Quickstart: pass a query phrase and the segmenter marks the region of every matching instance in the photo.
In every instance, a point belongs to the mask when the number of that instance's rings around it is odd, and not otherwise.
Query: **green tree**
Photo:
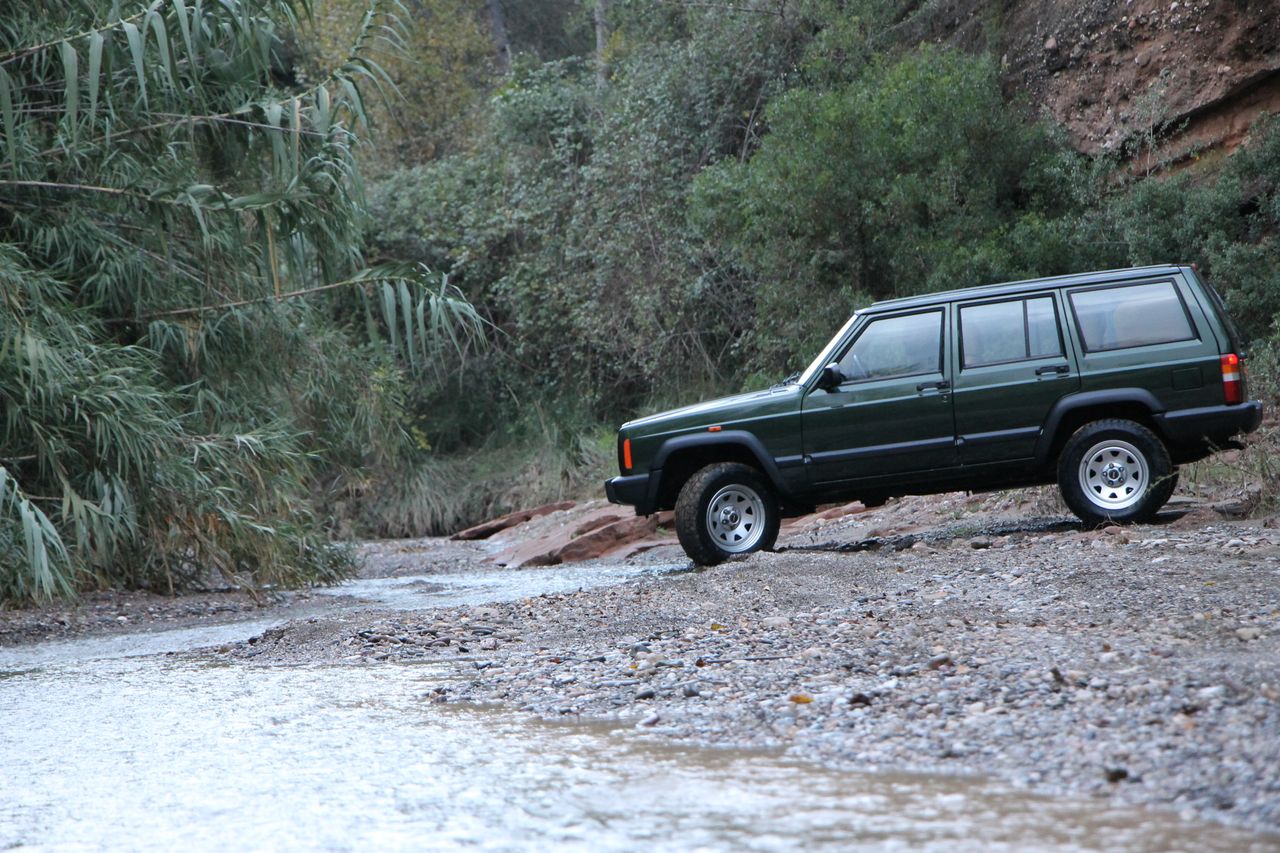
[[[695,185],[694,222],[709,245],[728,244],[733,259],[755,281],[764,365],[782,369],[795,358],[797,342],[810,350],[817,339],[807,340],[814,314],[832,306],[841,317],[859,300],[969,284],[973,274],[954,261],[1015,212],[1027,173],[1044,146],[1042,132],[1004,104],[991,59],[925,47],[896,61],[872,64],[847,83],[822,88],[796,87],[770,102],[766,112],[770,132],[750,161],[727,160],[700,175]]]
[[[0,398],[0,597],[43,598],[95,582],[174,586],[218,573],[249,586],[335,579],[350,568],[344,552],[329,546],[323,505],[403,467],[415,451],[403,405],[405,373],[431,370],[477,323],[468,305],[442,283],[406,270],[367,270],[361,256],[362,196],[353,153],[364,121],[363,91],[381,72],[367,57],[379,11],[372,7],[352,33],[350,53],[326,73],[303,82],[294,71],[286,38],[309,11],[301,0],[212,3],[160,0],[126,9],[120,2],[64,0],[9,10],[0,30]]]

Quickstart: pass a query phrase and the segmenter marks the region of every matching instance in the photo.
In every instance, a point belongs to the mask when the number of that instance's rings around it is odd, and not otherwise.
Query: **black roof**
[[[893,299],[876,302],[866,310],[871,311],[927,306],[955,300],[1007,295],[1059,287],[1110,283],[1123,280],[1149,278],[1155,276],[1177,274],[1184,268],[1178,265],[1156,265],[1150,266],[1091,272],[978,286]]]

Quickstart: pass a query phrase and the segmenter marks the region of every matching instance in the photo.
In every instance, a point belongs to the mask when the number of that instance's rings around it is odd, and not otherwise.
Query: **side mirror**
[[[821,372],[817,382],[817,387],[825,391],[832,391],[844,382],[846,378],[841,371],[837,362],[831,362],[824,367]]]

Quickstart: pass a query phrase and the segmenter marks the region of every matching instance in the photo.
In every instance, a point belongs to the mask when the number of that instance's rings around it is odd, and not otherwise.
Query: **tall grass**
[[[383,537],[398,537],[446,534],[507,512],[567,499],[586,500],[602,498],[601,482],[614,473],[613,431],[590,425],[571,430],[542,420],[536,428],[528,428],[471,452],[428,458],[398,481],[367,496],[350,495],[358,502],[354,532]]]

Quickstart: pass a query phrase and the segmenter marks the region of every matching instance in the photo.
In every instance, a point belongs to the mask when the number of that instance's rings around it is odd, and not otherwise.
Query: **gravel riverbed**
[[[905,502],[789,535],[771,552],[696,571],[671,548],[637,558],[672,569],[604,587],[505,602],[413,612],[368,611],[312,616],[209,654],[250,665],[324,661],[366,666],[447,661],[456,675],[424,701],[502,703],[539,716],[619,719],[653,735],[713,745],[785,746],[795,755],[840,767],[988,774],[1046,793],[1090,794],[1119,803],[1151,804],[1256,830],[1280,833],[1280,533],[1265,522],[1226,522],[1207,510],[1149,525],[1084,532],[1064,518],[1005,513],[997,523],[962,515],[963,499]],[[436,540],[369,545],[364,552],[372,574],[452,572],[483,559],[484,549]]]

